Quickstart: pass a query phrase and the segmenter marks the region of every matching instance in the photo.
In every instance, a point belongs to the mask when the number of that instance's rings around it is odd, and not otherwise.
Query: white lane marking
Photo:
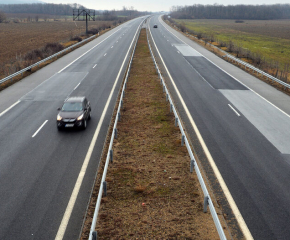
[[[44,126],[48,121],[47,119],[39,128],[32,136],[33,139]]]
[[[5,110],[0,114],[0,117],[4,115],[4,114],[10,110],[19,103],[20,103],[20,100],[19,100]]]
[[[77,58],[65,67],[58,72],[59,73],[60,73],[68,67],[78,60],[93,49],[99,45],[107,39],[113,35],[117,32],[122,29],[122,27],[115,32],[110,35],[104,39],[99,43],[93,47]]]
[[[108,54],[106,53],[103,55],[106,56]]]
[[[267,102],[280,111],[287,116],[290,117],[290,115],[286,113],[286,112],[281,109],[265,98],[255,91],[239,80],[223,69],[206,57],[199,52],[201,55],[202,56],[218,68],[222,71],[224,72],[238,82],[247,88],[251,91],[256,94]],[[173,33],[169,31],[165,25],[161,22],[161,23],[167,31],[185,44],[189,46],[190,45],[186,43]],[[197,49],[196,51],[198,52]]]
[[[78,87],[80,83],[82,83],[83,80],[85,79],[89,72],[87,72],[84,77],[79,81],[81,82],[76,86]],[[68,94],[66,98],[67,98],[71,95],[73,91],[75,91],[76,88],[74,89]]]
[[[74,89],[75,91],[81,83],[80,81],[78,84]]]
[[[236,114],[237,115],[240,117],[240,115],[234,107],[232,107],[229,103],[228,105]]]
[[[80,189],[81,185],[87,169],[91,156],[97,140],[100,130],[106,114],[109,104],[110,103],[117,84],[118,80],[119,79],[129,53],[137,34],[139,28],[141,24],[140,24],[137,30],[125,57],[118,74],[107,101],[103,111],[97,127],[85,158],[80,172],[76,182],[71,196],[65,212],[63,217],[55,239],[56,240],[62,240],[64,235],[73,209]]]
[[[115,46],[110,47],[113,48]]]
[[[197,71],[198,70],[194,68],[193,65],[192,65],[187,61],[188,60],[184,58],[191,68],[200,76],[202,80],[208,84],[211,88],[215,90],[215,89],[201,74]]]
[[[178,54],[181,54],[179,53],[181,52],[177,51]]]
[[[227,186],[224,180],[213,159],[195,123],[182,97],[178,89],[175,84],[175,83],[164,62],[154,40],[150,28],[149,31],[156,49],[165,68],[179,98],[184,108],[194,130],[197,135],[198,138],[207,157],[214,172],[226,197],[238,222],[243,233],[247,240],[253,240],[253,238],[240,212]],[[161,23],[167,30],[170,33],[168,29]]]
[[[118,42],[119,41],[115,42],[118,43]]]
[[[96,63],[93,68],[94,68],[98,65]]]

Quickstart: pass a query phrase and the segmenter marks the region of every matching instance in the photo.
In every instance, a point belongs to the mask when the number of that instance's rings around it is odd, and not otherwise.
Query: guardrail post
[[[122,113],[118,112],[118,121],[121,121],[121,114]]]
[[[169,97],[168,98],[168,94],[166,94],[166,101],[168,101]]]
[[[92,232],[92,240],[97,240],[97,231],[93,231],[95,232]]]
[[[175,126],[178,126],[178,118],[175,118]]]
[[[118,136],[118,132],[116,127],[114,131],[115,137],[116,140]]]
[[[195,161],[192,159],[191,158],[190,167],[190,173],[192,173],[195,165]]]
[[[174,105],[170,104],[170,112],[174,111],[173,110],[173,106]]]
[[[186,136],[182,135],[181,140],[181,146],[184,146],[185,137]]]
[[[105,180],[103,183],[103,195],[106,196],[107,196],[107,183]]]
[[[125,91],[123,91],[123,97],[125,97]]]
[[[111,148],[110,153],[110,160],[112,164],[113,162],[113,150]]]
[[[206,213],[207,211],[208,201],[209,197],[207,196],[205,196],[204,199],[204,207],[203,212]]]
[[[163,92],[165,92],[165,85],[163,85]]]
[[[121,100],[121,108],[123,108],[123,100]]]

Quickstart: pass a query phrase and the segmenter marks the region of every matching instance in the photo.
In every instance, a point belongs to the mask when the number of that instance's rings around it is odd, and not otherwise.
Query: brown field
[[[31,22],[27,22],[13,23],[14,22],[0,24],[0,65],[8,62],[13,59],[17,56],[23,55],[28,52],[45,46],[46,43],[57,42],[63,43],[64,42],[69,41],[72,36],[84,34],[85,30],[85,22],[74,22],[69,20],[67,21]],[[89,29],[96,28],[103,25],[108,23],[112,25],[112,22],[97,21],[93,22],[89,22]]]

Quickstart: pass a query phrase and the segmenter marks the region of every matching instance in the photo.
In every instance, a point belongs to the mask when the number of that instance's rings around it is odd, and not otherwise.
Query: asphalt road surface
[[[238,68],[229,64],[164,24],[159,16],[154,16],[149,23],[150,30],[156,45],[189,113],[199,130],[204,141],[244,220],[254,239],[290,239],[289,221],[290,217],[290,164],[290,98],[286,95],[269,86]],[[158,24],[158,28],[153,28],[154,24]]]
[[[86,210],[109,124],[120,86],[129,58],[128,54],[139,26],[144,18],[138,18],[121,25],[80,48],[70,53],[5,90],[0,93],[0,211],[0,239],[55,239],[58,232],[59,239],[78,239]],[[91,104],[92,110],[92,117],[85,131],[58,131],[56,125],[57,110],[68,96],[83,96],[87,96]]]

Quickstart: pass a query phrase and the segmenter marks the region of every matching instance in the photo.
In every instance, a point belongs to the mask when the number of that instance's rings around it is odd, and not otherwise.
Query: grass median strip
[[[118,138],[113,141],[114,161],[109,166],[106,180],[108,184],[107,196],[103,197],[96,228],[98,235],[98,239],[154,239],[158,238],[167,239],[219,239],[210,213],[203,213],[203,194],[200,188],[196,175],[190,172],[190,160],[186,147],[181,147],[180,133],[178,128],[174,126],[174,115],[170,113],[169,107],[164,94],[148,48],[145,29],[143,29],[138,42],[127,86],[121,118],[121,122],[118,123]]]

